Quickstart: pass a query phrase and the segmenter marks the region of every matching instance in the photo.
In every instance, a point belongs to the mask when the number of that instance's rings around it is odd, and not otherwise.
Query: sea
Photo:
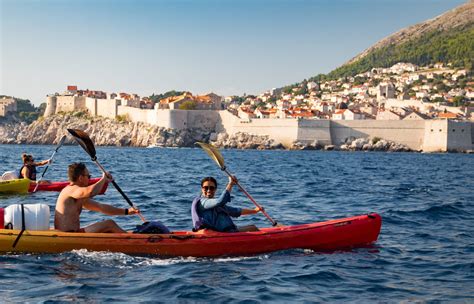
[[[373,246],[330,252],[316,252],[309,250],[289,250],[253,256],[210,258],[177,257],[173,258],[134,256],[118,253],[77,250],[56,254],[0,254],[0,302],[56,303],[61,302],[188,303],[268,303],[383,302],[441,302],[474,303],[474,154],[441,154],[362,152],[222,150],[226,166],[270,216],[285,225],[316,222],[374,212],[380,213],[383,220],[380,236]],[[202,149],[196,148],[136,148],[96,147],[98,162],[109,171],[126,194],[140,209],[147,220],[159,220],[173,230],[190,230],[192,226],[190,212],[191,200],[200,192],[200,179],[213,175],[218,181],[219,192],[228,180],[226,176]],[[59,149],[45,175],[46,180],[67,180],[67,166],[73,162],[85,162],[93,176],[99,177],[102,173],[79,146],[71,145]],[[20,169],[22,152],[33,154],[36,160],[48,159],[56,147],[45,145],[0,145],[0,172]],[[0,207],[21,203],[45,203],[51,207],[51,225],[57,193],[51,191],[25,195],[0,195]],[[97,221],[112,218],[125,229],[132,230],[142,222],[138,216],[112,217],[94,212],[82,211],[81,222],[83,226]],[[125,208],[129,205],[114,188],[110,186],[105,195],[95,197],[98,201]],[[261,228],[271,225],[261,213],[236,219],[238,225],[254,224]],[[231,206],[253,208],[253,204],[235,187]]]

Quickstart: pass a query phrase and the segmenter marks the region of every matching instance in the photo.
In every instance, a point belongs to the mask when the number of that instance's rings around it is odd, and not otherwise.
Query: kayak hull
[[[28,179],[14,179],[10,180],[0,181],[0,193],[17,194],[29,193],[28,192],[29,187],[30,183],[30,180]]]
[[[122,234],[100,233],[69,233],[52,230],[48,231],[25,231],[14,249],[12,246],[20,230],[14,230],[0,229],[0,252],[33,253],[57,253],[81,249],[86,249],[90,251],[99,251],[120,252],[133,255],[148,255],[164,257],[207,257],[252,255],[297,248],[319,251],[333,251],[369,245],[377,240],[381,227],[381,216],[374,213],[367,215],[363,215],[317,223],[269,228],[263,228],[255,232],[223,233],[205,230],[197,232],[177,231],[170,234],[138,234],[128,233]]]
[[[68,185],[71,183],[68,181],[58,181],[56,182],[52,182],[48,184],[42,184],[44,183],[39,184],[38,188],[37,188],[36,192],[41,191],[52,191],[59,192]],[[89,185],[94,184],[100,180],[100,178],[93,178],[89,180]],[[31,183],[29,187],[28,192],[33,192],[36,186],[36,184],[35,183]],[[105,184],[103,188],[99,194],[103,194],[106,192],[108,184]]]

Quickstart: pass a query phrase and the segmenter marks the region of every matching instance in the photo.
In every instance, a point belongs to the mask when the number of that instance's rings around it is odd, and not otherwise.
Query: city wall
[[[121,105],[119,100],[111,99],[99,100],[91,98],[68,96],[47,97],[47,114],[85,109],[92,115],[115,118],[119,115],[123,115],[132,122],[143,122],[161,127],[174,129],[199,128],[210,132],[225,133],[232,135],[240,132],[270,137],[271,138],[289,148],[294,142],[329,144],[339,145],[349,138],[369,138],[377,137],[403,144],[414,150],[421,150],[429,152],[444,151],[460,151],[473,150],[474,140],[474,131],[473,122],[462,122],[447,120],[322,120],[287,119],[241,119],[227,111],[195,110],[143,109]]]
[[[127,117],[127,119],[133,122],[143,122],[165,128],[179,129],[180,130],[199,126],[199,128],[206,130],[210,132],[215,131],[219,121],[219,115],[217,111],[201,110],[194,110],[190,111],[184,110],[152,109],[154,110],[136,108],[125,106],[118,106],[117,115],[122,115]]]
[[[354,120],[350,121],[339,120],[337,121],[330,121],[331,129],[331,137],[332,143],[337,145],[343,143],[346,139],[351,137],[356,138],[378,137],[383,139],[392,141],[403,144],[414,150],[420,150],[423,146],[425,126],[425,121],[421,120],[404,121],[390,120]]]
[[[264,136],[268,136],[276,141],[281,143],[286,146],[291,146],[294,141],[298,139],[298,121],[293,119],[264,119],[244,120],[237,117],[226,111],[219,111],[220,121],[220,127],[215,129],[218,132],[225,132],[230,135],[232,135],[240,132]]]
[[[429,152],[446,151],[461,151],[472,150],[474,141],[473,132],[473,123],[469,122],[461,122],[446,120],[432,120],[430,121],[426,121],[424,136],[424,140],[423,151]]]
[[[54,113],[56,114],[60,112],[72,112],[78,109],[84,109],[86,104],[86,97],[78,96],[56,96],[50,99],[47,99],[47,107],[49,107],[50,103],[54,103],[54,109],[46,109],[46,112]]]
[[[427,152],[464,151],[474,149],[474,122],[462,122],[447,120],[416,120],[406,121],[384,120],[337,120],[306,120],[284,119],[265,119],[243,120],[225,111],[220,111],[220,126],[216,127],[216,132],[225,132],[231,135],[239,132],[266,136],[288,147],[295,142],[310,143],[318,143],[324,145],[334,144],[339,145],[349,138],[372,138],[376,137],[403,144],[413,150],[422,150]]]

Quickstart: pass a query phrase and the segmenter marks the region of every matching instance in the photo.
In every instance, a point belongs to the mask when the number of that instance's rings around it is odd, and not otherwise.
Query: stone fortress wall
[[[473,150],[474,136],[474,123],[448,120],[334,120],[261,119],[245,120],[233,115],[227,111],[163,109],[143,109],[122,105],[122,101],[115,99],[96,99],[87,97],[69,96],[52,96],[47,98],[47,105],[45,116],[82,109],[94,116],[113,118],[124,116],[131,122],[143,122],[160,127],[176,129],[198,128],[211,132],[232,134],[245,133],[266,136],[289,147],[296,141],[310,143],[317,141],[323,145],[333,144],[338,145],[350,137],[357,138],[377,137],[403,144],[414,150],[422,150],[426,152],[445,151],[460,151]]]
[[[448,120],[411,120],[407,121],[401,120],[320,120],[270,119],[257,119],[250,121],[243,121],[226,111],[220,111],[221,121],[225,121],[221,130],[217,129],[216,132],[223,131],[231,135],[240,132],[261,135],[266,135],[288,147],[295,141],[310,143],[317,141],[323,145],[333,144],[338,145],[344,143],[347,138],[372,138],[377,137],[403,144],[414,150],[422,150],[426,152],[465,151],[474,149],[474,123]]]

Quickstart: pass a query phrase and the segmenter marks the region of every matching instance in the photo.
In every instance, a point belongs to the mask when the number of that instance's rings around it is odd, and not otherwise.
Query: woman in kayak
[[[31,180],[32,181],[36,181],[36,176],[37,172],[36,167],[39,166],[43,166],[51,163],[51,160],[49,159],[38,162],[35,162],[33,156],[28,154],[23,153],[22,155],[23,165],[20,170],[19,178],[27,178]],[[50,183],[47,181],[42,181],[45,183]]]
[[[201,180],[201,196],[195,198],[193,201],[191,210],[193,223],[193,230],[195,231],[206,228],[221,232],[255,231],[259,229],[254,225],[238,227],[232,221],[231,217],[237,217],[244,215],[255,214],[262,210],[257,207],[253,209],[246,209],[227,206],[226,204],[231,201],[230,193],[232,189],[233,185],[237,183],[237,179],[234,177],[229,177],[229,181],[226,187],[220,196],[214,199],[217,187],[217,181],[212,177],[207,177]]]

